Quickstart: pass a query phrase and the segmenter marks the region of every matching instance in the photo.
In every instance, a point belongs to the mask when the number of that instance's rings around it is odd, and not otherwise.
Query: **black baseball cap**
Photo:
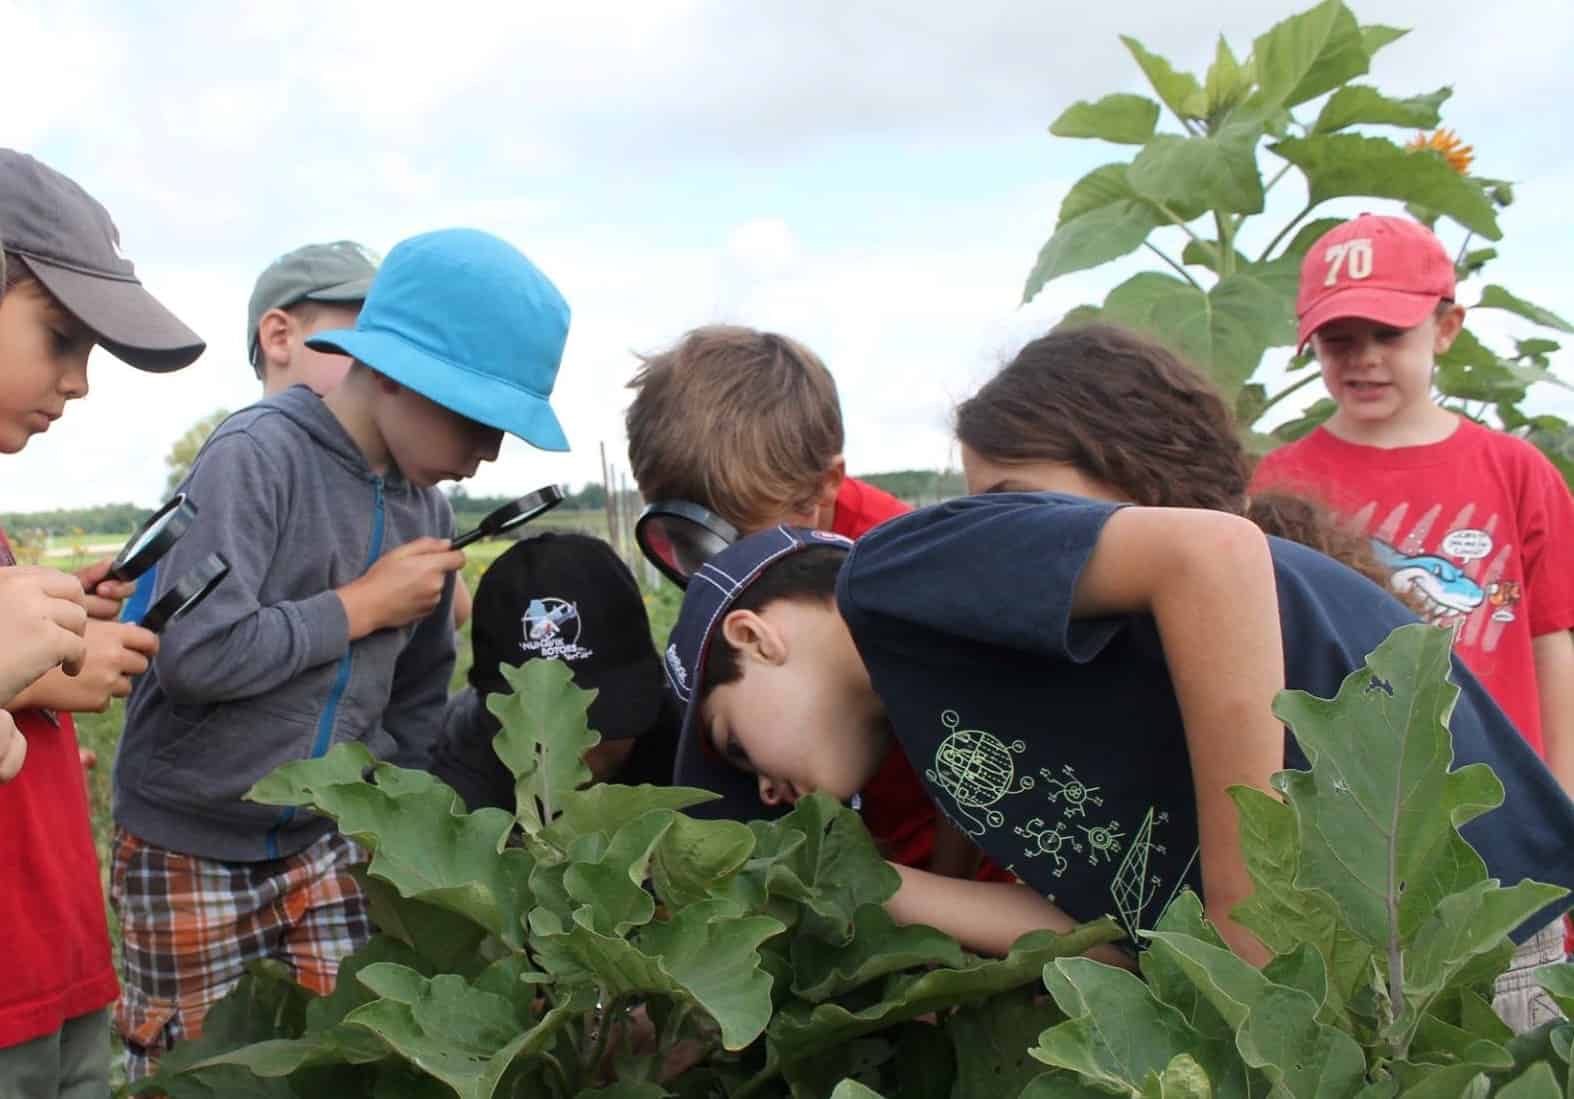
[[[607,741],[640,736],[655,724],[663,704],[664,684],[645,606],[633,574],[606,542],[588,535],[545,531],[514,544],[488,568],[478,584],[473,603],[471,684],[481,694],[510,691],[498,668],[503,664],[518,666],[533,658],[559,659],[569,666],[577,686],[599,692],[589,711],[589,724]]]
[[[151,372],[170,372],[192,364],[206,348],[202,339],[148,292],[136,275],[133,263],[119,252],[119,233],[106,209],[70,179],[26,154],[0,147],[0,241],[8,254],[21,258],[40,283],[93,334],[106,350],[134,367]]]
[[[707,743],[707,732],[699,721],[704,665],[712,644],[728,611],[770,566],[798,552],[827,546],[848,551],[854,543],[843,535],[782,525],[744,537],[716,554],[691,575],[679,616],[669,637],[664,661],[667,683],[683,709],[674,777],[676,785],[697,787],[721,794],[721,800],[690,810],[705,816],[761,815],[757,780],[723,760]]]

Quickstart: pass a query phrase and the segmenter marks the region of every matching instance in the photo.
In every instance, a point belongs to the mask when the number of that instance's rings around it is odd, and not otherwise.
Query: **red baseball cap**
[[[1407,218],[1364,214],[1326,233],[1311,246],[1302,263],[1297,304],[1299,323],[1299,350],[1322,325],[1339,318],[1356,317],[1399,328],[1411,328],[1421,323],[1444,300],[1453,300],[1456,285],[1454,264],[1438,238],[1426,226]]]

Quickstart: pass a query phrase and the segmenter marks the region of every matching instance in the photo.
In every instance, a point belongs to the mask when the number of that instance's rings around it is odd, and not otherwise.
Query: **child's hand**
[[[0,637],[5,639],[4,653],[0,657],[0,705],[6,704],[22,690],[58,665],[69,675],[75,675],[81,667],[86,651],[83,634],[87,619],[83,589],[76,578],[56,570],[38,567],[14,566],[0,569]]]
[[[0,784],[8,782],[17,775],[24,763],[27,750],[26,738],[19,731],[10,713],[0,708]]]
[[[85,604],[89,618],[114,621],[120,613],[121,603],[133,593],[136,583],[106,579],[113,559],[106,558],[80,570],[76,574],[86,595]]]
[[[64,695],[51,707],[72,712],[104,712],[113,699],[127,697],[131,691],[133,678],[145,672],[158,647],[158,636],[138,625],[92,620],[86,626],[87,657],[79,674],[63,687]]]
[[[421,620],[431,613],[441,599],[447,576],[465,566],[464,553],[450,549],[448,541],[436,538],[422,538],[403,544],[377,560],[366,574],[337,590],[345,607],[351,641],[385,628],[394,628]]]

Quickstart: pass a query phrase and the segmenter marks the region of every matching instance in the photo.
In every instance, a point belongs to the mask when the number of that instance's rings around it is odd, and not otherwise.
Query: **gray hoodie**
[[[379,477],[324,403],[305,387],[295,387],[233,415],[208,439],[182,489],[200,509],[193,527],[159,564],[154,599],[215,550],[228,560],[232,571],[204,603],[163,629],[160,652],[132,689],[113,777],[115,822],[138,837],[176,851],[224,861],[259,861],[296,853],[332,829],[322,817],[242,800],[251,785],[281,764],[322,755],[339,741],[361,741],[381,760],[422,768],[439,729],[455,655],[451,577],[437,608],[420,623],[381,631],[351,643],[343,604],[333,590],[361,576],[382,553],[422,536],[452,537],[454,516],[441,491],[409,485],[395,470]]]

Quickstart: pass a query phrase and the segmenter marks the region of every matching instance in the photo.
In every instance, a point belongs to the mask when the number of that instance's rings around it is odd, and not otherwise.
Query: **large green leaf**
[[[453,791],[432,776],[379,763],[358,743],[340,744],[319,759],[285,766],[257,784],[248,797],[271,804],[305,804],[337,821],[340,831],[362,843],[373,853],[367,873],[394,886],[400,894],[463,915],[516,947],[523,944],[522,916],[529,906],[527,883],[533,861],[522,849],[501,849],[514,821],[503,811],[486,807],[473,813],[456,812],[459,801]],[[376,782],[367,782],[359,776],[370,767]],[[347,773],[355,775],[354,781],[341,781]]]
[[[1210,120],[1218,118],[1233,107],[1243,98],[1251,83],[1250,73],[1239,63],[1222,33],[1217,40],[1214,60],[1207,71],[1203,85],[1207,116]]]
[[[1458,833],[1458,826],[1499,804],[1503,786],[1484,764],[1449,771],[1453,756],[1447,722],[1460,691],[1449,681],[1451,634],[1419,624],[1398,628],[1342,684],[1336,699],[1324,700],[1296,690],[1282,693],[1275,705],[1313,765],[1313,772],[1281,772],[1274,780],[1287,795],[1299,821],[1302,846],[1298,885],[1323,891],[1338,903],[1349,927],[1385,958],[1407,946],[1442,899],[1487,878],[1485,864]]]
[[[806,935],[794,938],[791,954],[794,976],[793,991],[807,1001],[818,1002],[843,994],[876,979],[906,968],[937,966],[959,968],[965,963],[960,945],[949,936],[924,925],[897,926],[882,905],[867,904],[855,913],[855,932],[851,941],[838,947]]]
[[[1317,240],[1330,231],[1344,224],[1345,219],[1337,218],[1325,218],[1311,221],[1301,227],[1281,254],[1281,258],[1295,257],[1298,261],[1303,258]]]
[[[1442,105],[1452,95],[1452,87],[1444,86],[1431,93],[1400,99],[1389,98],[1371,86],[1350,84],[1338,89],[1324,105],[1312,128],[1312,133],[1330,133],[1358,124],[1389,125],[1415,129],[1429,130],[1438,127]]]
[[[1159,98],[1180,118],[1199,118],[1207,108],[1203,88],[1192,74],[1175,70],[1166,58],[1145,49],[1137,39],[1122,34],[1121,40],[1138,63]]]
[[[714,800],[720,796],[708,791],[682,787],[630,786],[607,783],[598,783],[563,795],[560,812],[553,825],[565,838],[593,832],[601,832],[610,835],[629,822],[653,810],[660,809],[679,811]]]
[[[1187,205],[1244,214],[1261,213],[1264,202],[1264,190],[1256,158],[1256,147],[1264,132],[1265,115],[1239,111],[1214,134],[1185,137],[1166,134],[1155,137],[1137,154],[1128,171],[1129,184],[1141,195],[1176,210]]]
[[[699,820],[678,815],[662,838],[651,861],[652,879],[658,894],[667,905],[677,908],[705,899],[743,868],[755,850],[756,840],[753,830],[743,822],[724,820]]]
[[[1256,369],[1268,347],[1283,342],[1288,330],[1285,321],[1286,304],[1281,290],[1249,269],[1224,278],[1206,293],[1180,279],[1154,272],[1138,274],[1113,290],[1103,303],[1103,319],[1142,331],[1164,343],[1210,375],[1230,399]]]
[[[895,894],[901,878],[882,857],[857,814],[826,795],[816,794],[800,800],[790,813],[755,830],[758,835],[774,833],[774,838],[761,842],[761,851],[779,850],[783,855],[764,864],[767,891],[801,906],[800,930],[829,943],[845,943],[853,936],[855,913],[866,904],[882,904]]]
[[[1079,101],[1066,110],[1050,127],[1050,132],[1058,137],[1100,139],[1114,143],[1142,145],[1153,136],[1159,113],[1159,105],[1147,97],[1124,93],[1117,93],[1106,96],[1095,102]]]
[[[1030,301],[1047,283],[1067,273],[1097,266],[1125,255],[1141,246],[1153,229],[1168,221],[1164,214],[1132,188],[1127,177],[1128,165],[1111,163],[1094,170],[1073,185],[1062,202],[1057,228],[1042,248],[1024,288],[1023,302]]]
[[[605,852],[595,861],[572,861],[565,872],[563,882],[566,894],[580,906],[573,913],[573,919],[600,933],[620,936],[652,919],[655,912],[654,899],[643,886],[652,854],[676,816],[668,810],[655,810],[626,824],[614,835]]]
[[[1148,1075],[1160,1075],[1175,1056],[1195,1048],[1197,1033],[1179,1012],[1158,1000],[1142,980],[1127,971],[1083,958],[1062,958],[1044,968],[1044,981],[1068,1021],[1042,1032],[1031,1056],[1046,1064],[1075,1072],[1085,1081],[1125,1094],[1137,1095]]]
[[[1298,167],[1306,178],[1311,206],[1342,196],[1384,197],[1423,206],[1449,217],[1470,230],[1494,241],[1502,237],[1492,204],[1477,184],[1453,170],[1444,159],[1425,151],[1408,151],[1387,139],[1349,134],[1323,134],[1280,141],[1269,148]]]
[[[1032,1055],[1033,1046],[1042,1032],[1062,1019],[1062,1013],[1032,986],[1010,991],[953,1013],[944,1025],[954,1048],[957,1068],[953,1094],[961,1096],[1018,1096],[1028,1084],[1043,1072],[1043,1067]]]
[[[1483,291],[1480,300],[1474,308],[1490,308],[1508,311],[1543,326],[1574,334],[1574,326],[1553,312],[1517,297],[1498,285],[1489,285]]]
[[[1469,329],[1462,328],[1449,349],[1437,357],[1433,381],[1439,393],[1464,400],[1517,403],[1523,399],[1530,382],[1517,374],[1512,364],[1500,360],[1497,355],[1479,341]]]
[[[601,738],[588,727],[588,711],[597,694],[575,686],[570,666],[566,661],[535,659],[518,668],[504,664],[499,667],[514,693],[488,695],[487,708],[500,720],[502,728],[493,742],[497,755],[516,778],[517,819],[528,835],[535,836],[550,824],[570,793],[590,782],[591,775],[583,757]]]
[[[1268,108],[1292,107],[1331,90],[1368,71],[1371,59],[1358,22],[1340,0],[1325,0],[1309,10],[1283,20],[1255,40],[1253,54],[1259,91],[1255,101]]]
[[[531,944],[545,967],[560,979],[595,983],[608,997],[667,995],[698,1005],[715,1018],[727,1049],[740,1049],[754,1041],[771,1017],[771,977],[760,968],[759,944],[784,930],[782,923],[764,916],[736,916],[734,907],[722,900],[691,904],[666,921],[656,921],[641,928],[635,941],[599,933],[579,922],[562,932],[535,936]]]
[[[828,1045],[848,1041],[892,1025],[967,1003],[972,1003],[1040,980],[1044,966],[1056,958],[1077,956],[1099,945],[1119,940],[1124,934],[1114,920],[1106,918],[1059,935],[1046,931],[1032,932],[1019,939],[1005,959],[973,958],[958,968],[939,968],[919,975],[903,974],[890,978],[879,1001],[858,1009],[834,1002],[810,1006],[800,1001],[789,1002],[772,1018],[768,1035],[774,1055],[783,1063],[810,1056]]]

